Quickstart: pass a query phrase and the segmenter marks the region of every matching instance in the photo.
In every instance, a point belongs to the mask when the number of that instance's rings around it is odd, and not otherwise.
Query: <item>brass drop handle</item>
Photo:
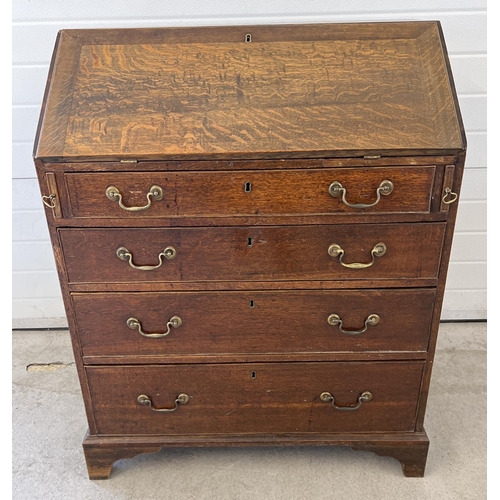
[[[386,196],[392,193],[394,189],[394,184],[389,180],[383,180],[380,184],[376,191],[377,198],[374,203],[369,204],[357,203],[353,204],[349,203],[346,199],[346,190],[339,181],[335,181],[330,184],[329,189],[329,193],[332,197],[337,198],[342,195],[342,201],[346,206],[357,209],[373,207],[379,203],[382,195]]]
[[[148,396],[143,394],[138,396],[137,401],[140,405],[148,406],[151,410],[159,412],[172,412],[176,410],[180,404],[187,404],[190,398],[187,394],[181,393],[177,397],[174,403],[176,405],[172,408],[155,408],[152,404],[151,400]]]
[[[170,332],[171,327],[175,328],[179,328],[182,324],[181,318],[177,316],[173,316],[167,323],[166,329],[167,328],[166,332],[162,333],[145,333],[142,329],[141,322],[137,319],[132,317],[127,319],[126,323],[127,327],[133,330],[138,330],[141,335],[150,338],[161,338],[167,336]]]
[[[147,271],[154,270],[160,267],[163,262],[162,257],[168,260],[174,259],[176,255],[176,251],[174,247],[168,246],[158,256],[159,261],[158,265],[152,266],[136,266],[133,262],[133,256],[131,252],[129,252],[127,248],[123,247],[119,247],[116,252],[116,256],[121,260],[128,261],[130,266],[135,269]]]
[[[373,247],[371,251],[372,260],[368,263],[347,263],[343,262],[344,250],[337,244],[332,244],[328,249],[328,253],[330,256],[335,258],[338,257],[340,262],[342,266],[353,269],[360,269],[369,267],[373,265],[376,257],[381,257],[386,254],[387,249],[386,245],[382,241]]]
[[[366,319],[364,324],[364,328],[360,330],[347,330],[343,329],[343,322],[339,315],[335,314],[330,314],[327,319],[329,325],[333,326],[337,326],[342,333],[350,335],[358,335],[363,333],[367,331],[368,326],[375,326],[380,322],[380,317],[376,314],[370,314]]]
[[[146,205],[142,206],[134,206],[128,207],[122,204],[122,195],[118,189],[114,186],[109,186],[106,190],[106,195],[109,200],[114,201],[118,201],[119,206],[124,210],[129,211],[140,211],[148,209],[151,206],[152,200],[160,201],[163,197],[163,191],[161,187],[154,185],[150,187],[149,191],[146,196],[148,201]]]
[[[42,201],[44,204],[45,205],[53,210],[56,206],[55,202],[56,196],[57,195],[53,193],[48,196],[42,196]]]
[[[331,393],[327,392],[323,392],[320,396],[321,401],[326,402],[331,402],[333,408],[337,410],[344,411],[353,411],[359,409],[363,403],[371,401],[373,396],[371,392],[365,391],[359,396],[357,401],[357,405],[353,406],[339,406],[335,405],[335,401],[334,397]]]
[[[443,203],[448,205],[454,203],[458,198],[458,194],[453,192],[452,192],[451,188],[447,187],[446,187],[444,191],[444,195],[442,199]]]

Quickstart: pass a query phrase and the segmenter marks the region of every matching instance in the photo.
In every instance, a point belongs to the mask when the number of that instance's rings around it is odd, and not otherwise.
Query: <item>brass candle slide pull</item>
[[[375,326],[380,322],[380,317],[376,314],[370,314],[366,319],[364,324],[364,328],[360,330],[347,330],[343,329],[343,322],[339,315],[335,314],[330,314],[327,319],[329,325],[333,326],[337,326],[342,333],[350,335],[356,335],[361,334],[367,331],[368,326]]]
[[[442,199],[443,203],[448,205],[454,203],[457,199],[459,194],[452,192],[451,188],[447,187],[446,187],[444,191],[444,195]],[[446,198],[450,197],[449,198],[449,199]]]
[[[118,201],[119,206],[124,210],[129,211],[140,211],[148,209],[151,206],[152,200],[160,201],[163,197],[163,191],[161,187],[154,185],[150,187],[149,191],[146,196],[148,201],[146,205],[142,206],[134,206],[128,207],[122,204],[122,195],[118,189],[114,186],[109,186],[106,190],[106,195],[109,200],[114,201]]]
[[[56,198],[56,194],[53,193],[48,196],[43,195],[42,198],[42,202],[48,207],[52,209],[56,208],[55,200]]]
[[[372,260],[368,263],[347,263],[343,262],[344,250],[337,244],[332,244],[328,249],[328,254],[332,257],[336,258],[337,257],[339,258],[339,262],[345,267],[353,269],[359,269],[366,268],[372,266],[375,260],[375,257],[381,257],[386,254],[387,249],[386,245],[382,242],[375,245],[371,251]]]
[[[174,247],[168,246],[158,255],[159,263],[154,266],[136,266],[133,262],[133,257],[132,253],[128,251],[127,247],[119,247],[116,252],[116,256],[121,260],[128,261],[130,266],[135,269],[147,271],[154,270],[160,267],[163,263],[162,258],[163,257],[168,260],[174,259],[176,255],[176,251]]]
[[[177,316],[173,316],[167,323],[167,328],[166,332],[162,333],[146,333],[142,330],[142,326],[141,322],[137,319],[133,317],[128,318],[126,322],[127,327],[133,330],[138,330],[141,335],[146,337],[153,338],[161,338],[167,336],[170,332],[171,327],[175,328],[179,328],[182,324],[181,318]]]
[[[334,397],[331,393],[327,392],[323,392],[320,396],[321,401],[326,402],[331,402],[333,408],[337,410],[344,411],[353,411],[359,409],[363,403],[371,401],[373,396],[371,392],[365,390],[358,398],[358,402],[356,406],[339,406],[335,405],[335,401]]]
[[[389,180],[383,180],[380,184],[376,191],[377,198],[374,203],[369,204],[357,203],[353,204],[349,203],[346,199],[346,190],[339,181],[335,181],[330,184],[329,189],[329,193],[332,197],[337,198],[342,195],[342,201],[346,206],[357,209],[373,207],[379,203],[382,195],[386,196],[392,193],[394,189],[394,184]]]
[[[172,408],[155,408],[152,403],[150,398],[146,395],[143,394],[138,396],[137,401],[140,405],[148,406],[151,410],[159,412],[172,412],[178,409],[179,404],[187,404],[190,398],[187,394],[181,393],[177,397],[174,403],[176,405]]]

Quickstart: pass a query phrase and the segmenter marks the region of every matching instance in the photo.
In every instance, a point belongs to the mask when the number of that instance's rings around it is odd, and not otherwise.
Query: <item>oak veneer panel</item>
[[[274,353],[283,354],[340,351],[426,351],[435,296],[433,289],[402,289],[398,290],[361,290],[272,292],[126,293],[73,293],[72,297],[83,356],[215,355]],[[145,333],[162,333],[167,331],[167,323],[174,314],[182,318],[182,325],[161,338],[148,338],[125,326],[131,316],[139,320]],[[379,325],[369,327],[365,333],[353,335],[340,332],[338,327],[329,325],[326,320],[333,312],[342,318],[344,330],[361,331],[369,314],[377,313],[380,317]]]
[[[427,22],[415,28],[402,23],[309,26],[307,37],[301,37],[296,26],[281,27],[271,36],[272,29],[259,27],[207,28],[197,33],[173,28],[145,31],[107,30],[97,33],[75,30],[63,31],[51,78],[53,85],[49,90],[38,144],[35,150],[35,157],[98,158],[134,157],[141,158],[277,157],[346,156],[346,151],[423,151],[444,150],[456,152],[464,146],[437,22]],[[59,104],[62,93],[71,97],[70,106]],[[245,43],[245,34],[253,29],[255,34],[251,43]],[[72,40],[67,49],[65,39]],[[64,133],[61,124],[68,124]],[[265,35],[259,40],[260,29]]]
[[[308,363],[273,363],[209,365],[163,365],[110,367],[86,366],[98,432],[102,435],[179,434],[190,434],[218,432],[326,432],[401,432],[414,430],[417,397],[420,387],[424,362]],[[374,398],[356,411],[336,411],[330,403],[321,402],[319,395],[326,391],[330,392],[339,406],[354,406],[362,392],[370,391]],[[175,412],[159,413],[137,403],[138,396],[145,393],[156,408],[172,408],[176,398],[182,392],[190,397],[189,404],[181,405]]]
[[[277,170],[237,172],[218,172],[98,173],[65,174],[73,217],[103,217],[124,219],[130,218],[183,216],[192,217],[267,215],[295,215],[340,213],[429,212],[435,167],[347,168],[285,171]],[[383,195],[375,206],[362,209],[349,207],[342,202],[342,197],[334,198],[329,194],[329,186],[334,181],[339,181],[346,190],[346,202],[353,204],[358,203],[371,204],[377,201],[377,190],[383,180],[390,180],[394,185],[394,190],[388,195]],[[118,203],[106,197],[106,188],[114,185],[123,196],[122,204],[126,207],[145,206],[151,186],[159,186],[163,191],[163,199],[153,200],[149,208],[139,211],[128,211],[120,207]]]
[[[83,283],[161,281],[175,282],[220,281],[337,280],[353,279],[430,278],[437,277],[445,226],[442,222],[415,224],[355,224],[314,226],[158,229],[59,229],[69,283]],[[344,263],[368,263],[372,260],[371,251],[379,242],[386,243],[387,253],[375,259],[373,266],[362,269],[353,269],[342,266],[338,258],[329,257],[328,249],[331,244],[338,244],[345,250]],[[162,259],[162,265],[156,269],[147,271],[131,267],[129,261],[121,260],[116,255],[118,248],[124,247],[131,253],[134,266],[154,266],[159,264],[159,255],[168,246],[174,247],[177,253],[173,260]]]

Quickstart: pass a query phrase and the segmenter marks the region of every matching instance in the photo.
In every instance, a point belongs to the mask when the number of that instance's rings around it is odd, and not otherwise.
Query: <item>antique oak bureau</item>
[[[58,34],[36,136],[34,158],[60,280],[89,427],[83,446],[90,479],[108,478],[114,461],[171,446],[340,445],[398,458],[406,476],[423,476],[429,442],[423,426],[464,162],[466,142],[444,40],[439,22],[416,22],[93,30],[63,30]]]

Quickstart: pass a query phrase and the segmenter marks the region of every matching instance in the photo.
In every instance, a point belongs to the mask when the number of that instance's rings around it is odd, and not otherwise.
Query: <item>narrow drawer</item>
[[[426,351],[435,296],[434,289],[403,289],[397,290],[289,291],[265,292],[187,292],[125,293],[72,293],[79,337],[84,356],[188,355],[296,353],[342,351]]]
[[[141,366],[103,367],[91,366],[86,368],[98,434],[186,434],[209,433],[340,432],[387,432],[410,431],[414,429],[416,410],[424,362],[367,362],[339,363],[283,363]],[[360,402],[360,397],[368,391],[372,400]],[[341,408],[360,406],[350,411],[334,408],[333,404]],[[321,397],[324,392],[334,397],[333,402],[325,395]],[[173,410],[163,412],[154,410]]]
[[[232,172],[161,172],[67,173],[65,177],[68,190],[72,216],[78,218],[90,217],[109,218],[176,217],[194,217],[300,215],[371,212],[377,213],[408,212],[424,213],[429,211],[435,166],[407,167],[334,168]]]
[[[325,280],[424,278],[437,278],[445,223],[415,223],[411,224],[366,224],[269,227],[226,227],[171,229],[156,228],[100,229],[59,229],[69,283],[124,283],[149,281],[153,282],[234,281]]]

